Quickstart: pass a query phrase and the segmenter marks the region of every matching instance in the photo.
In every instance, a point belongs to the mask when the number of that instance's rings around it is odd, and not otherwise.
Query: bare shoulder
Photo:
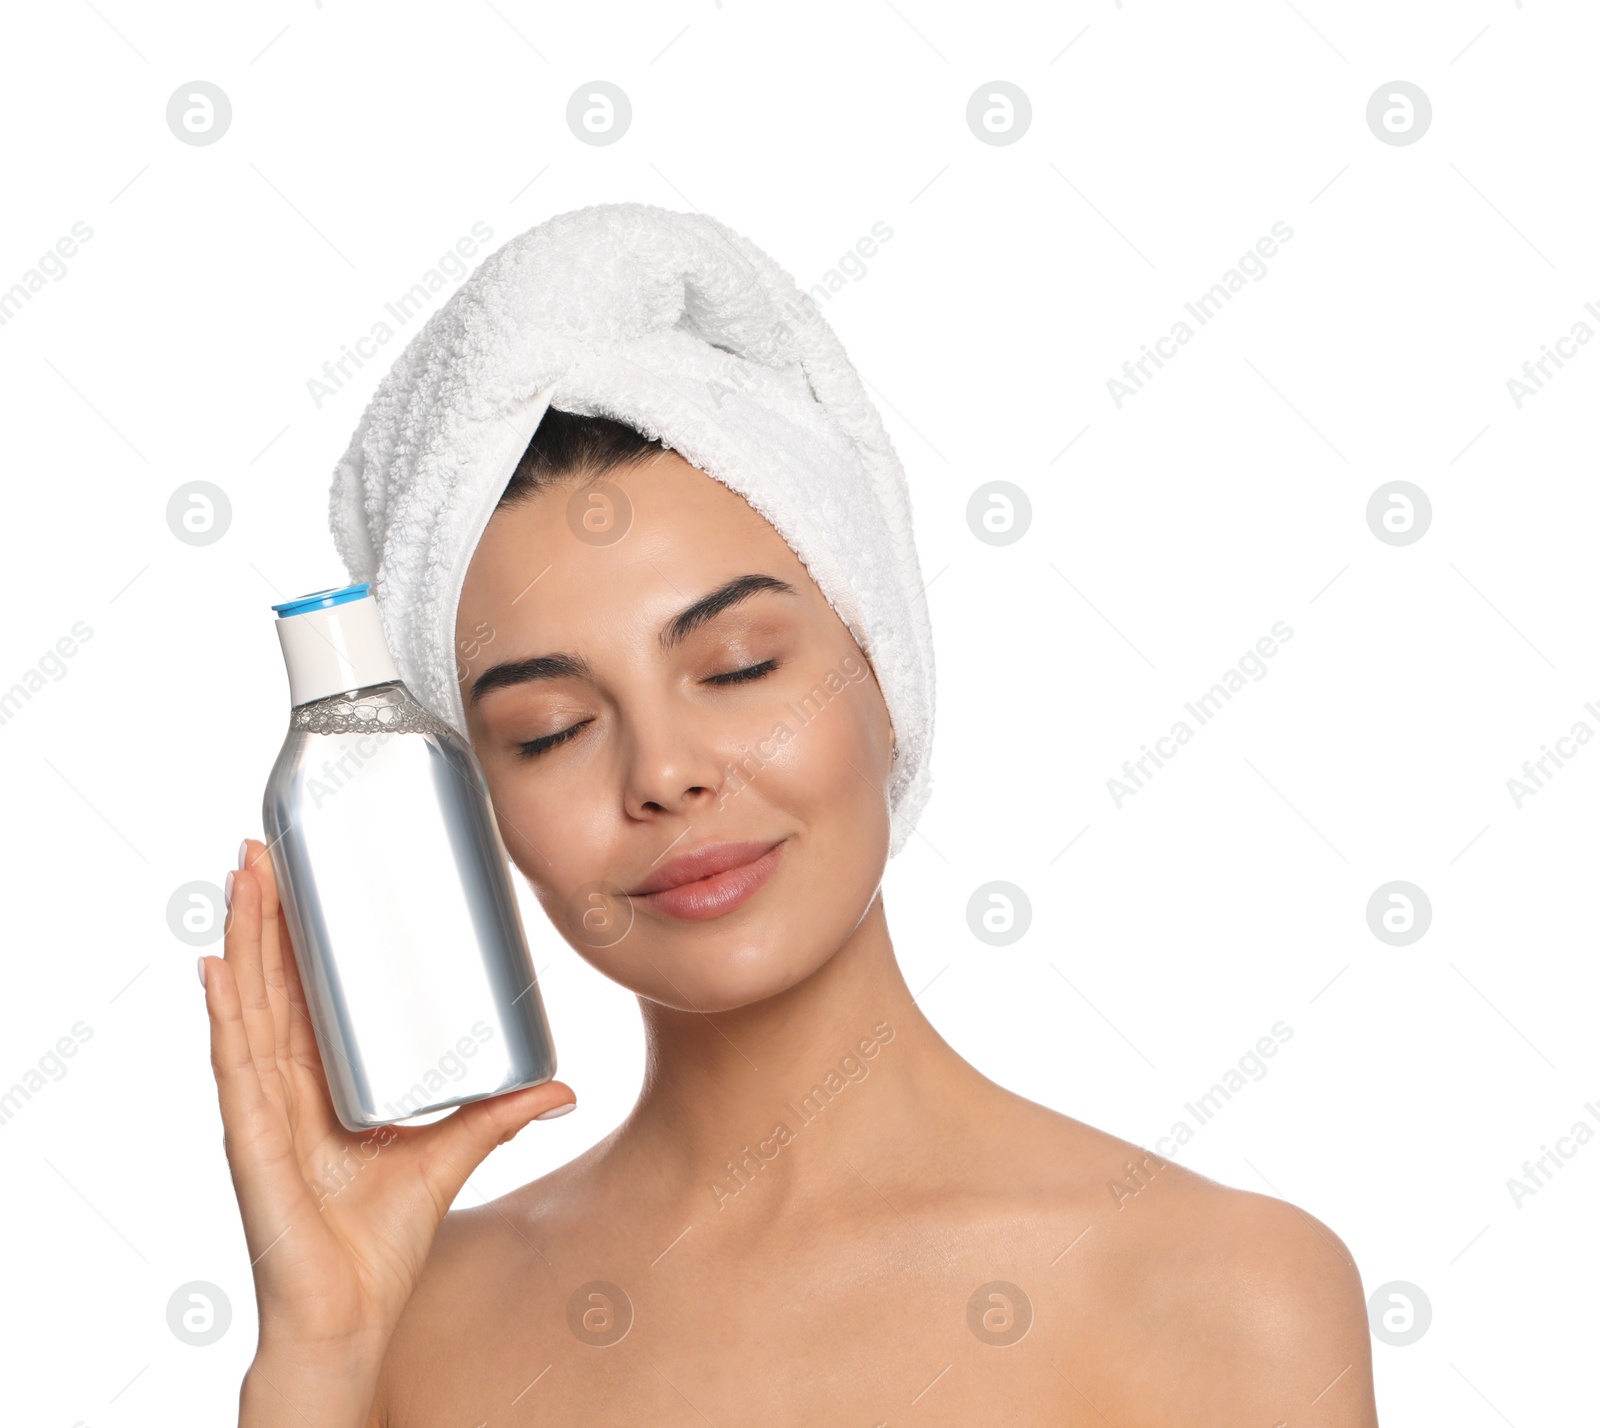
[[[545,1251],[551,1215],[560,1215],[572,1166],[568,1164],[493,1201],[449,1211],[439,1226],[426,1264],[387,1349],[375,1399],[374,1428],[408,1428],[449,1418],[474,1388],[482,1387],[481,1366],[511,1352],[516,1320],[489,1307],[534,1300],[547,1279],[551,1261]]]
[[[1041,1140],[1058,1154],[1056,1239],[1071,1246],[1057,1261],[1071,1276],[1062,1281],[1062,1363],[1079,1362],[1100,1387],[1096,1407],[1122,1428],[1148,1423],[1293,1425],[1297,1428],[1375,1428],[1370,1337],[1361,1275],[1349,1247],[1328,1225],[1290,1202],[1217,1183],[1135,1144],[1047,1110],[1052,1127]]]
[[[1169,1200],[1158,1238],[1168,1264],[1182,1267],[1160,1300],[1181,1343],[1214,1363],[1230,1410],[1255,1409],[1292,1423],[1364,1428],[1377,1422],[1372,1404],[1370,1340],[1361,1274],[1347,1245],[1327,1224],[1290,1202],[1222,1185],[1186,1171]]]

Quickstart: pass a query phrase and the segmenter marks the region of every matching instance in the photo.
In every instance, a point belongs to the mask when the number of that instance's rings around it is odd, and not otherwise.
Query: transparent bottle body
[[[401,1121],[550,1080],[556,1072],[556,1056],[501,838],[481,768],[466,741],[415,701],[401,682],[391,682],[297,706],[263,798],[264,829],[333,1104],[344,1127],[355,1130]]]

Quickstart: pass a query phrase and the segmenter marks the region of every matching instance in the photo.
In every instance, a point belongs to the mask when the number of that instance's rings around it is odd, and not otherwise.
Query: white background
[[[881,219],[894,236],[823,308],[872,389],[909,475],[940,663],[934,797],[885,888],[905,977],[942,1034],[993,1080],[1105,1129],[1151,1145],[1277,1021],[1294,1037],[1176,1158],[1213,1178],[1295,1201],[1346,1239],[1370,1289],[1398,1279],[1427,1294],[1433,1324],[1409,1347],[1373,1343],[1384,1423],[1527,1424],[1591,1418],[1599,1139],[1518,1207],[1506,1183],[1600,1102],[1592,875],[1600,749],[1590,743],[1517,808],[1506,782],[1597,704],[1593,343],[1518,408],[1506,382],[1600,303],[1594,170],[1600,22],[1579,3],[985,3],[398,4],[95,5],[10,10],[0,114],[8,139],[0,291],[82,220],[94,236],[0,331],[7,467],[0,690],[22,679],[79,620],[93,635],[0,729],[7,944],[0,1086],[22,1076],[77,1021],[93,1036],[4,1126],[6,1422],[108,1426],[230,1421],[256,1330],[248,1265],[224,1160],[194,950],[168,930],[168,898],[229,869],[285,730],[285,685],[268,603],[345,580],[325,527],[328,480],[369,394],[420,318],[319,408],[306,384],[481,219],[499,244],[559,211],[622,198],[711,213],[751,237],[808,288]],[[461,1201],[475,1204],[574,1156],[626,1114],[642,1071],[636,1006],[559,941],[526,895],[545,1000],[580,1111],[494,1154]],[[1106,783],[1280,620],[1294,636],[1225,709],[1119,809]],[[1106,383],[1281,219],[1294,238],[1120,410]],[[566,127],[567,97],[596,78],[628,92],[633,125],[615,145],[585,146]],[[216,1346],[192,1348],[167,1329],[168,1296],[192,1279],[221,1286],[235,1317]],[[967,897],[991,879],[1019,885],[1033,905],[1027,935],[996,949],[968,931]],[[1033,524],[1014,545],[986,546],[966,525],[972,491],[1001,478],[1028,492]],[[1414,145],[1382,144],[1365,122],[1369,95],[1400,78],[1428,93],[1433,125]],[[1012,145],[981,144],[965,123],[969,95],[1000,78],[1029,94],[1032,127]],[[199,78],[227,92],[232,127],[212,146],[180,144],[164,118],[170,95]],[[1433,523],[1413,545],[1386,545],[1366,525],[1368,497],[1396,478],[1428,492]],[[1394,948],[1368,930],[1367,899],[1392,879],[1425,889],[1433,921],[1420,941]],[[168,497],[193,479],[220,485],[233,508],[225,537],[195,548],[169,532]]]

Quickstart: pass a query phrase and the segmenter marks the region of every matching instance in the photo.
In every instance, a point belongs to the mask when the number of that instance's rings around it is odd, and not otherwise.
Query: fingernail
[[[204,988],[206,984],[206,971],[205,967],[206,959],[203,955],[197,958],[197,970],[201,986]]]
[[[575,1110],[576,1102],[570,1102],[552,1108],[538,1115],[536,1119],[544,1120],[556,1118]]]
[[[230,870],[226,876],[224,886],[224,892],[225,906],[231,909],[231,898],[234,880],[234,871]]]
[[[245,868],[248,848],[248,838],[240,842],[236,863],[236,868],[241,869]]]

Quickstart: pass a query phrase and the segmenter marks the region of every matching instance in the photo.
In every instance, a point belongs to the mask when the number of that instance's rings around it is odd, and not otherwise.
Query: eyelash
[[[747,682],[763,677],[778,667],[778,662],[774,659],[769,659],[752,666],[709,678],[704,682],[716,685],[729,685]]]
[[[753,681],[764,677],[778,668],[778,660],[768,659],[755,665],[709,678],[704,683],[725,687]],[[537,757],[574,736],[590,721],[586,719],[564,731],[521,743],[518,751],[520,756],[530,758]]]

